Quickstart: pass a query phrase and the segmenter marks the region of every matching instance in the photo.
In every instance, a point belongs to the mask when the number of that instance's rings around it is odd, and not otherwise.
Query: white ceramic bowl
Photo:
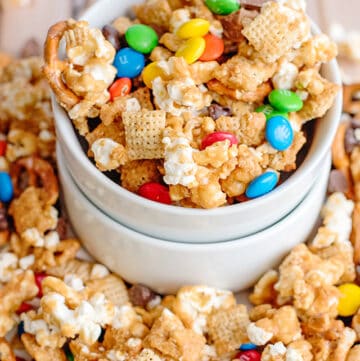
[[[165,240],[196,243],[227,241],[257,232],[275,223],[286,215],[298,205],[308,192],[317,177],[319,168],[324,161],[326,154],[329,150],[340,118],[341,110],[341,94],[339,94],[333,107],[322,120],[318,122],[312,144],[306,158],[300,167],[288,180],[266,196],[244,203],[211,210],[191,209],[165,205],[144,199],[124,189],[112,181],[99,171],[95,167],[83,151],[79,143],[70,120],[62,108],[54,100],[53,105],[55,117],[58,141],[62,147],[67,166],[77,185],[95,205],[115,219],[130,228],[148,235]],[[133,4],[143,2],[143,0],[124,0],[120,1],[106,0],[100,0],[86,12],[83,18],[89,21],[92,26],[100,27],[112,21],[114,17],[126,14]],[[323,67],[323,73],[325,77],[334,82],[341,83],[337,63],[333,61]]]
[[[330,165],[330,156],[318,169],[319,178],[315,183],[310,192],[295,210],[285,218],[273,226],[263,231],[250,236],[227,242],[203,244],[193,244],[170,242],[149,237],[125,227],[102,212],[85,197],[72,179],[66,167],[63,156],[59,148],[57,156],[61,182],[67,211],[75,231],[90,254],[131,283],[142,283],[161,293],[173,293],[181,286],[187,284],[203,284],[238,291],[248,288],[265,272],[278,264],[282,258],[297,244],[307,239],[317,221],[319,212],[325,196]]]

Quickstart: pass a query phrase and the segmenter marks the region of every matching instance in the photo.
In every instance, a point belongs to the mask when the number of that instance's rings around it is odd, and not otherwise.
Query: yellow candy
[[[210,25],[209,21],[202,19],[197,18],[195,19],[190,20],[182,25],[177,31],[177,36],[183,39],[187,39],[197,37],[201,37],[205,36],[208,32],[209,31]]]
[[[188,64],[192,64],[200,58],[204,51],[206,46],[206,43],[204,39],[200,37],[195,37],[197,38],[192,38],[187,40],[186,43],[179,48],[175,55],[178,57],[183,57],[186,61]]]
[[[346,317],[354,315],[360,307],[360,287],[354,284],[347,283],[349,284],[344,284],[338,287],[341,294],[338,307],[338,311],[340,316]]]
[[[142,75],[143,81],[148,88],[152,89],[152,82],[155,78],[159,77],[163,77],[164,74],[162,69],[158,66],[158,62],[154,62],[149,64],[143,69]]]

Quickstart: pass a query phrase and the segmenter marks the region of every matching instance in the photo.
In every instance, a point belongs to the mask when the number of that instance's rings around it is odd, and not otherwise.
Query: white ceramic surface
[[[57,103],[53,102],[58,141],[62,147],[67,166],[76,183],[91,201],[103,211],[129,228],[157,238],[173,241],[197,243],[227,241],[257,232],[275,223],[295,208],[308,192],[317,177],[319,169],[329,149],[338,124],[341,112],[341,94],[339,94],[335,104],[325,117],[318,122],[311,148],[304,162],[295,173],[283,184],[266,196],[241,204],[210,210],[189,209],[165,205],[149,201],[129,192],[113,182],[95,168],[82,150],[74,131],[71,122],[65,112]],[[144,0],[124,0],[120,1],[106,0],[101,0],[86,12],[84,19],[88,20],[92,26],[100,27],[112,21],[116,15],[124,14],[133,4]],[[335,61],[323,67],[324,76],[333,81],[339,83],[340,79],[337,65]]]
[[[316,222],[325,195],[330,164],[330,156],[318,169],[319,178],[308,195],[298,207],[289,215],[275,225],[259,233],[229,242],[202,244],[193,244],[170,242],[152,238],[131,230],[118,223],[103,213],[90,202],[81,192],[72,179],[66,168],[63,156],[58,148],[57,159],[66,208],[74,229],[91,255],[129,282],[134,283],[140,282],[161,293],[173,293],[181,286],[187,284],[204,284],[236,291],[248,288],[266,271],[279,263],[283,256],[287,254],[293,246],[305,240],[311,232]]]

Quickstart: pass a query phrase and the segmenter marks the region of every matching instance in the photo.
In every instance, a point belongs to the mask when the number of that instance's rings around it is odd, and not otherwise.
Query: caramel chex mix
[[[81,258],[80,241],[70,238],[63,212],[58,203],[59,191],[56,173],[54,147],[55,135],[50,103],[50,91],[41,72],[42,60],[36,57],[0,62],[0,90],[3,100],[0,105],[0,171],[11,175],[15,196],[7,202],[0,202],[0,360],[109,361],[120,360],[143,361],[211,361],[242,360],[287,361],[360,361],[360,302],[345,290],[357,290],[357,267],[360,261],[360,159],[359,112],[351,95],[345,99],[345,114],[333,146],[333,167],[329,184],[329,195],[321,212],[322,224],[308,244],[299,244],[284,259],[280,266],[264,274],[254,287],[250,296],[252,307],[237,303],[234,293],[204,285],[183,286],[175,295],[159,296],[143,285],[128,285],[104,266]],[[264,116],[249,110],[253,106],[216,94],[216,100],[224,99],[221,108],[222,115],[214,119],[209,115],[165,114],[166,110],[146,106],[151,100],[146,90],[128,104],[117,104],[113,118],[88,133],[85,118],[102,114],[101,100],[93,98],[85,91],[80,103],[72,103],[65,96],[63,104],[73,111],[75,123],[85,134],[91,146],[100,139],[108,139],[127,150],[119,159],[111,151],[108,157],[111,162],[125,161],[121,175],[124,186],[132,191],[142,182],[157,181],[164,176],[172,182],[171,195],[183,205],[211,207],[221,205],[215,201],[227,202],[223,190],[232,197],[243,193],[249,181],[271,164],[278,164],[278,170],[293,166],[295,154],[304,142],[300,132],[293,150],[280,154],[265,144],[255,144],[263,131]],[[181,1],[151,0],[135,9],[138,19],[145,22],[152,18],[153,25],[173,29],[182,18],[196,13],[209,20],[214,31],[219,31],[221,21],[217,20],[200,1],[189,2],[184,16],[175,9],[183,6]],[[92,39],[92,42],[70,52],[75,62],[101,62],[105,69],[110,69],[105,49],[109,49],[97,31],[89,32],[86,25],[70,22],[68,38],[73,45],[80,39]],[[149,130],[145,126],[133,130],[124,118],[142,122],[156,118],[150,129],[152,142],[147,143],[155,159],[130,159],[126,140],[134,131],[144,134]],[[298,89],[316,98],[325,89],[333,87],[312,70],[300,69],[295,81],[302,85]],[[227,139],[200,150],[201,138],[218,128],[237,132],[244,140],[242,144],[232,146]],[[269,49],[263,55],[257,54],[262,43],[257,38],[249,51],[252,64],[276,57]],[[108,97],[105,84],[92,85],[91,73],[78,75],[94,92]],[[185,160],[191,166],[183,170],[182,175],[166,173],[166,166]],[[199,174],[206,174],[211,181],[210,198],[206,196]],[[119,32],[125,32],[131,20],[122,18],[113,23]],[[284,1],[289,8],[281,17],[297,11],[301,1]],[[307,42],[295,50],[294,59],[305,57],[302,47],[312,47]],[[180,59],[171,58],[168,65],[188,68]],[[196,79],[188,86],[197,94],[203,93]],[[315,50],[308,55],[323,60],[328,57],[322,50],[317,56]],[[226,106],[236,109],[241,118],[227,114]],[[358,86],[345,87],[345,94],[352,94]],[[251,19],[245,19],[246,29],[252,31]],[[173,157],[173,148],[183,154],[182,158]],[[179,101],[174,108],[192,107]],[[250,130],[245,124],[252,121],[258,125]],[[290,23],[297,21],[302,16],[296,13]],[[271,11],[276,5],[270,3],[264,11]],[[304,120],[299,113],[295,117],[301,125]],[[298,42],[302,35],[302,31],[294,36]],[[96,157],[96,148],[88,153]],[[163,148],[163,160],[158,156]],[[159,81],[171,82],[174,78]],[[302,64],[313,60],[301,60]]]
[[[297,155],[306,142],[304,123],[325,115],[339,92],[339,86],[325,79],[320,72],[321,65],[334,59],[337,54],[337,46],[324,34],[312,36],[310,22],[306,15],[304,1],[243,1],[227,0],[219,5],[213,0],[147,0],[133,7],[135,18],[120,16],[101,30],[90,27],[85,21],[67,20],[51,26],[45,47],[45,75],[60,104],[66,109],[77,130],[88,142],[88,154],[100,171],[115,171],[119,173],[118,183],[126,189],[144,196],[141,186],[155,183],[168,193],[171,205],[200,208],[214,208],[236,203],[268,193],[278,184],[281,176],[298,168]],[[150,168],[161,167],[161,177],[142,177],[142,168],[138,168],[137,178],[132,171],[133,184],[129,184],[127,169],[133,160],[146,161]],[[275,178],[274,187],[251,192],[253,182],[260,181],[270,174]],[[287,135],[286,144],[279,144],[278,131],[281,122],[285,123]],[[66,44],[66,57],[60,60],[57,54],[61,38]],[[256,161],[245,164],[242,155],[245,145]],[[211,144],[231,139],[222,149],[208,150]],[[274,110],[267,115],[263,107],[269,101]],[[275,130],[268,124],[265,117],[275,118]],[[209,193],[202,190],[201,178],[209,187]],[[293,100],[287,106],[285,99],[290,93]],[[281,94],[279,102],[273,99],[273,94]]]

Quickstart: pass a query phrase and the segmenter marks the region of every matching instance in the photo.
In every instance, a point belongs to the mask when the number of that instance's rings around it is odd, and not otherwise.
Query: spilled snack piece
[[[309,18],[305,15],[305,3],[301,0],[274,1],[246,0],[201,0],[192,2],[168,0],[146,0],[134,7],[135,19],[121,16],[101,29],[91,28],[86,22],[70,20],[58,23],[50,28],[45,48],[45,74],[59,102],[67,111],[77,130],[89,143],[88,154],[101,172],[128,170],[127,162],[156,160],[162,172],[159,184],[170,188],[171,205],[204,208],[214,208],[240,202],[251,182],[268,171],[286,173],[295,171],[298,165],[297,155],[306,141],[303,126],[306,122],[324,116],[331,107],[340,87],[328,81],[320,75],[321,65],[332,60],[337,54],[336,45],[324,34],[312,36]],[[220,146],[204,152],[203,145],[213,133],[231,133],[230,142],[224,147]],[[255,170],[245,169],[241,151],[244,146],[259,159]],[[136,193],[141,180],[130,186],[127,176],[119,175],[119,185]],[[107,137],[99,136],[88,126],[95,118]],[[125,131],[125,137],[104,129],[115,122]],[[58,48],[61,38],[66,42],[66,59],[59,59]],[[231,152],[231,172],[224,173],[224,159]],[[205,185],[200,182],[206,172],[210,191],[206,193]],[[139,98],[138,92],[144,88],[148,92],[146,100]],[[192,202],[185,202],[178,193],[182,186],[182,193]],[[240,190],[237,177],[240,172],[247,175],[242,177]],[[183,181],[186,172],[192,180]],[[219,136],[214,145],[223,141]]]
[[[337,189],[327,199],[321,212],[322,224],[308,244],[299,244],[285,257],[279,267],[264,274],[252,290],[250,295],[251,307],[238,303],[233,293],[203,285],[183,286],[173,295],[159,296],[144,285],[128,285],[101,264],[79,258],[79,241],[67,238],[59,233],[64,217],[57,201],[59,195],[53,157],[42,155],[41,149],[31,148],[31,154],[14,159],[10,156],[6,161],[13,172],[16,191],[9,207],[0,202],[0,234],[5,229],[9,234],[0,250],[0,361],[46,361],[50,360],[101,361],[179,361],[260,361],[359,361],[360,353],[357,343],[360,333],[359,287],[355,268],[360,264],[360,209],[358,189],[360,185],[360,145],[354,144],[348,154],[345,149],[345,134],[348,127],[357,128],[351,121],[340,127],[334,148],[342,150],[337,158],[334,152],[334,169],[348,175],[348,193],[354,196],[350,199]],[[185,136],[196,131],[205,132],[200,139],[221,129],[220,124],[236,132],[239,123],[226,108],[213,107],[218,114],[206,118],[205,126],[200,120],[190,130],[176,123],[178,119],[170,119],[180,133],[164,122],[164,113],[158,109],[137,109],[126,116],[128,120],[155,119],[152,127],[132,130],[130,121],[127,135],[151,132],[154,146],[148,148],[156,158],[130,160],[121,167],[126,169],[124,180],[137,192],[142,183],[161,182],[157,152],[162,140],[157,131],[162,128],[167,139],[164,144],[168,152],[167,161],[175,163],[181,160],[171,153],[179,147],[186,157],[193,154],[190,140]],[[194,158],[201,164],[209,164],[213,167],[236,157],[250,159],[253,154],[245,144],[230,144],[229,140],[220,140],[202,150],[198,149]],[[265,115],[246,111],[246,119],[252,119],[264,131]],[[10,129],[21,128],[26,120],[7,118]],[[38,141],[40,136],[36,119],[32,119],[30,131]],[[259,166],[244,184],[244,190],[251,180],[264,174]],[[112,134],[102,123],[96,134],[101,134],[99,139]],[[114,120],[111,129],[125,132],[124,125],[119,126]],[[13,136],[5,129],[0,138],[7,140]],[[145,177],[136,177],[136,169],[142,176],[145,168],[149,170]],[[18,72],[25,64],[17,62],[15,66]],[[222,155],[215,158],[208,154],[213,151]],[[35,104],[26,110],[33,115]],[[17,104],[12,111],[17,112],[22,105]],[[125,134],[115,139],[120,144]],[[132,138],[134,155],[137,144]],[[179,177],[182,183],[186,183],[185,177]],[[93,143],[98,138],[89,137]],[[177,177],[172,173],[171,182]],[[197,182],[194,171],[193,183]],[[341,315],[351,316],[344,320]]]

